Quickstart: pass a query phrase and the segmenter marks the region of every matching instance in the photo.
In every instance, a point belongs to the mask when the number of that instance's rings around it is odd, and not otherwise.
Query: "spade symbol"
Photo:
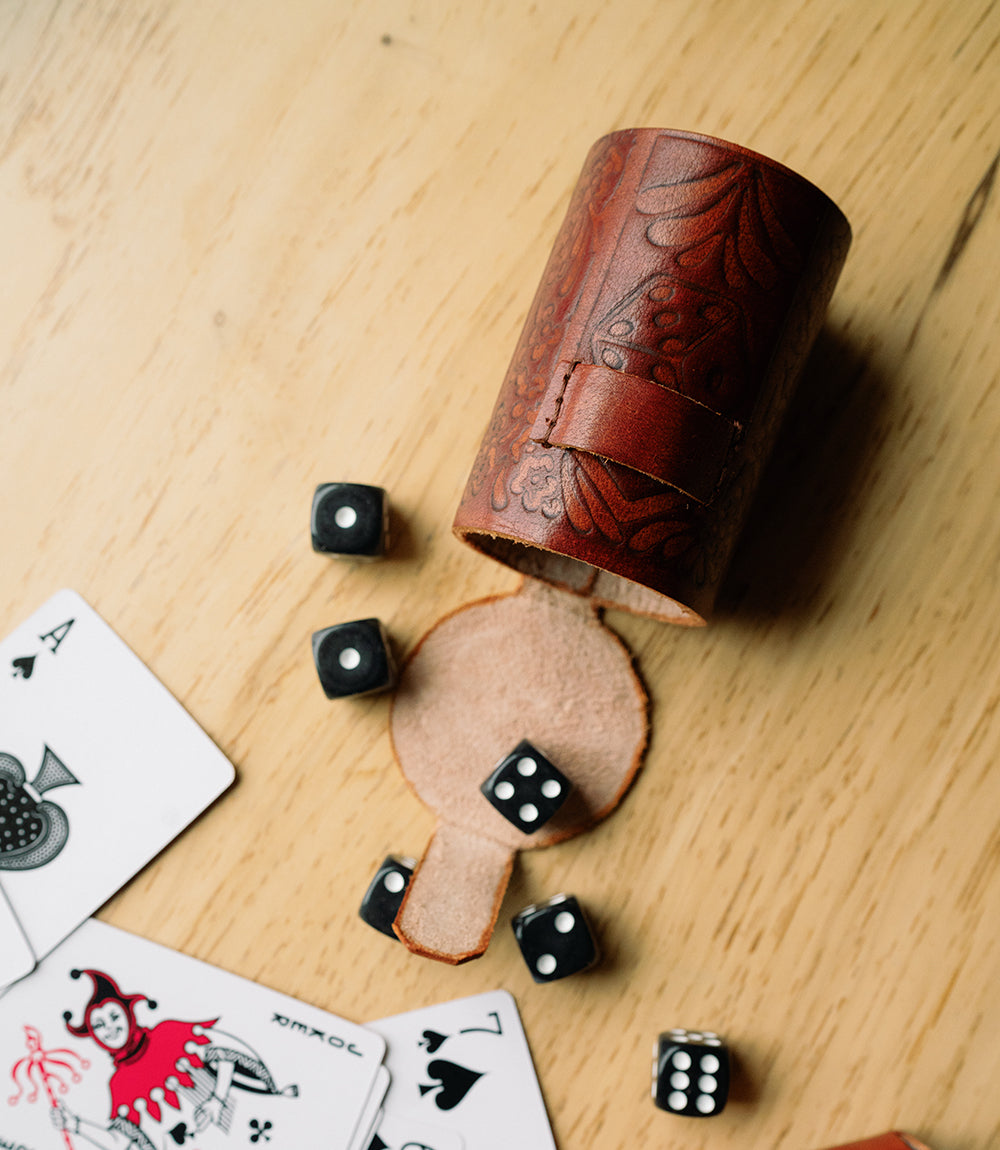
[[[451,1110],[458,1106],[475,1083],[483,1074],[449,1061],[435,1059],[428,1064],[427,1073],[430,1078],[437,1079],[437,1084],[419,1085],[419,1091],[422,1096],[432,1091],[438,1091],[434,1099],[436,1107],[443,1111]]]
[[[33,672],[36,657],[33,655],[16,658],[12,661],[13,670],[13,677],[21,677],[26,680],[30,678]]]
[[[0,751],[0,870],[21,871],[41,867],[57,856],[65,845],[69,835],[69,820],[60,806],[41,797],[44,793],[57,787],[79,782],[47,745],[41,765],[32,783],[28,785],[22,763],[12,755]]]
[[[447,1039],[448,1037],[432,1030],[424,1030],[422,1040],[418,1042],[418,1045],[426,1047],[429,1054],[435,1053]]]
[[[185,1122],[180,1122],[168,1131],[169,1135],[177,1145],[183,1145],[188,1138],[193,1136],[193,1131],[189,1132]]]

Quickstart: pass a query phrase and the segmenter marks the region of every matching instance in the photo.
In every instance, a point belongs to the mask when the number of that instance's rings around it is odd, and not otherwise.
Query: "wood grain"
[[[0,621],[5,632],[63,584],[80,590],[164,681],[238,766],[239,785],[101,912],[104,919],[359,1020],[504,985],[518,998],[561,1150],[644,1144],[815,1150],[901,1126],[940,1150],[985,1150],[1000,1140],[998,1002],[1000,645],[1000,296],[997,292],[1000,12],[995,3],[891,0],[629,0],[558,5],[225,0],[10,2],[0,9],[0,445],[4,469]],[[599,134],[634,125],[674,126],[728,138],[796,168],[839,202],[855,229],[850,259],[710,628],[690,632],[616,613],[607,618],[632,646],[654,704],[654,735],[644,771],[619,811],[589,834],[520,861],[489,953],[458,970],[413,957],[357,920],[359,896],[384,853],[419,851],[432,825],[390,758],[386,699],[330,704],[313,676],[309,633],[338,620],[378,614],[404,652],[448,609],[516,584],[516,576],[454,541],[449,523],[584,154]],[[741,1066],[731,1105],[711,1123],[690,1122],[656,1111],[648,1096],[649,1053],[658,1029],[708,1026],[729,1036]],[[566,888],[593,910],[606,958],[598,971],[558,984],[534,986],[502,921],[527,902]],[[335,478],[383,484],[391,492],[399,538],[392,557],[375,566],[341,564],[310,552],[307,515],[313,486]]]

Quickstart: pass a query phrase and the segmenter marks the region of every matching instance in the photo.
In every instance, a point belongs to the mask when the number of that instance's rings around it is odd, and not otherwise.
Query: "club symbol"
[[[271,1121],[265,1120],[262,1124],[256,1119],[251,1119],[249,1125],[253,1132],[248,1139],[252,1144],[261,1141],[267,1142],[271,1140],[271,1136],[267,1133],[272,1127]]]

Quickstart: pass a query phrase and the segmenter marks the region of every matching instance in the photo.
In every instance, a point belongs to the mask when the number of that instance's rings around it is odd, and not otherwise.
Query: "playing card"
[[[218,1150],[255,1146],[272,1150],[348,1150],[378,1078],[385,1045],[380,1036],[365,1028],[91,919],[0,999],[0,1073],[8,1085],[0,1096],[0,1145],[31,1150],[90,1150],[94,1145],[111,1150]]]
[[[389,1072],[384,1065],[379,1067],[372,1090],[358,1121],[350,1142],[349,1150],[367,1150],[375,1130],[381,1117],[381,1107],[390,1082]]]
[[[383,1113],[375,1134],[362,1150],[465,1150],[464,1140],[458,1132],[438,1125],[430,1125],[410,1117]],[[530,1146],[522,1150],[534,1150]]]
[[[2,890],[0,890],[0,987],[26,975],[35,967],[35,960],[32,950],[14,913]]]
[[[0,885],[36,959],[42,958],[151,859],[234,780],[233,767],[160,682],[76,593],[63,589],[0,645]],[[17,966],[15,934],[0,932],[0,972]]]
[[[368,1024],[387,1041],[386,1064],[393,1078],[385,1102],[385,1117],[426,1123],[463,1137],[466,1146],[480,1150],[508,1150],[513,1146],[529,1150],[556,1150],[553,1137],[515,1001],[507,991],[499,990],[387,1018]],[[396,1144],[387,1137],[382,1142],[396,1150]]]

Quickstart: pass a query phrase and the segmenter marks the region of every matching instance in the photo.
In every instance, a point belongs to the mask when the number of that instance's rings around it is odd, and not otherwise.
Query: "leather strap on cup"
[[[718,488],[738,425],[680,392],[648,379],[602,365],[565,363],[559,365],[543,398],[529,437],[543,445],[582,451],[630,468],[673,487],[701,503],[708,503]]]

